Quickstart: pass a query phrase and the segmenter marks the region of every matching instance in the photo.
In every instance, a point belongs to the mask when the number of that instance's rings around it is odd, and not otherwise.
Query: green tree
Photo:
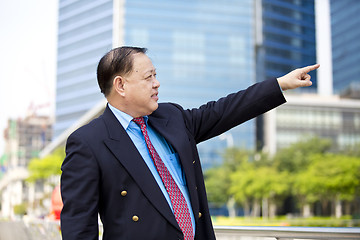
[[[329,153],[325,154],[312,154],[309,158],[309,165],[300,172],[296,174],[294,183],[293,184],[293,193],[300,201],[303,208],[303,216],[309,216],[309,206],[316,201],[320,201],[325,209],[328,203],[333,202],[335,215],[339,218],[342,214],[342,201],[353,201],[355,198],[360,187],[360,158],[358,157]]]
[[[250,164],[252,158],[253,160],[253,153],[247,150],[242,149],[233,147],[234,148],[227,148],[224,153],[223,156],[223,166],[230,174],[230,172],[234,172],[238,167],[244,167]]]
[[[230,175],[240,166],[246,165],[249,161],[250,152],[248,151],[236,148],[229,148],[224,151],[223,157],[223,161],[222,165],[215,167],[210,169],[205,172],[205,183],[207,191],[208,199],[210,203],[217,207],[224,206],[222,205],[227,204],[230,216],[235,216],[235,210],[233,202],[233,196],[229,191],[231,182]]]
[[[25,215],[27,211],[27,207],[25,203],[20,203],[22,204],[18,204],[13,207],[14,214],[21,216]]]
[[[349,156],[360,157],[360,143],[354,145],[350,146],[349,146],[339,153],[347,156]]]
[[[37,158],[34,158],[30,161],[28,166],[29,176],[27,180],[30,182],[34,182],[38,180],[45,180],[52,176],[60,175],[61,173],[61,165],[63,161],[65,156],[65,152],[61,147],[60,149],[56,149],[53,153],[48,155],[41,159]]]
[[[274,162],[279,171],[298,172],[302,170],[308,166],[309,162],[309,156],[313,154],[322,153],[328,152],[332,147],[332,141],[327,139],[322,139],[318,137],[304,137],[303,139],[293,144],[286,148],[279,150],[274,157]]]
[[[205,184],[207,192],[208,201],[214,206],[216,207],[220,207],[227,203],[229,199],[228,188],[229,190],[230,184],[230,180],[228,176],[228,173],[225,168],[220,166],[221,167],[212,168],[206,171],[205,174]]]
[[[311,162],[311,156],[315,154],[323,154],[333,149],[332,141],[328,139],[324,139],[314,136],[312,137],[306,136],[299,141],[290,145],[289,147],[279,150],[274,157],[274,166],[281,172],[287,172],[291,177],[288,181],[289,186],[292,190],[292,194],[296,196],[296,199],[302,212],[303,216],[310,216],[311,212],[310,205],[321,198],[316,191],[314,180],[308,171],[308,167]]]
[[[256,200],[252,193],[250,185],[255,181],[256,177],[256,173],[254,169],[252,167],[248,166],[246,168],[246,171],[244,167],[239,167],[237,171],[232,173],[230,176],[231,180],[231,185],[229,189],[230,194],[232,195],[237,203],[244,207],[244,211],[246,217],[250,215],[250,204],[254,201],[252,200]],[[257,212],[256,210],[252,212]],[[256,213],[253,215],[257,215]]]
[[[243,205],[245,209],[249,207],[249,203],[253,202],[253,216],[258,216],[260,203],[262,204],[262,216],[267,217],[274,217],[276,212],[276,205],[279,199],[281,199],[289,193],[289,183],[288,185],[289,176],[287,172],[278,172],[276,168],[269,166],[263,166],[257,167],[254,163],[253,166],[246,169],[247,170],[239,168],[238,171],[234,172],[231,177],[232,181],[230,191],[234,196],[236,201]]]
[[[341,203],[354,203],[354,198],[360,194],[360,157],[356,149],[341,154],[329,153],[333,149],[331,140],[314,137],[303,139],[280,151],[272,158],[261,152],[255,154],[251,152],[235,148],[228,149],[223,153],[224,160],[222,165],[209,170],[205,173],[205,181],[210,202],[217,206],[234,201],[245,209],[245,216],[260,216],[260,205],[262,205],[262,216],[275,216],[276,207],[283,202],[286,197],[293,195],[298,202],[304,216],[311,216],[311,207],[316,202],[321,202],[325,209],[329,202],[333,203],[335,216],[342,216]]]
[[[352,201],[355,199],[357,190],[360,188],[360,158],[358,157],[348,156],[336,154],[325,154],[321,155],[317,154],[312,156],[312,164],[310,165],[308,170],[314,180],[314,187],[317,189],[318,195],[322,197],[323,202],[334,202],[335,208],[335,213],[336,217],[341,217],[342,213],[341,205],[341,201]]]
[[[301,209],[302,215],[304,217],[311,217],[312,213],[311,205],[317,201],[321,201],[321,196],[318,188],[318,184],[317,179],[313,178],[313,173],[308,170],[308,168],[304,168],[299,172],[293,175],[292,188],[292,193],[296,198]]]

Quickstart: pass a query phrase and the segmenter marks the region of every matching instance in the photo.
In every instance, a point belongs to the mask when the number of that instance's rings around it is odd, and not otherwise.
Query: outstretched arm
[[[312,84],[310,75],[308,73],[311,71],[315,70],[320,67],[319,63],[314,65],[308,66],[302,68],[296,69],[281,77],[277,78],[278,82],[280,86],[283,91],[290,89],[294,89],[300,87],[304,87],[311,86]]]

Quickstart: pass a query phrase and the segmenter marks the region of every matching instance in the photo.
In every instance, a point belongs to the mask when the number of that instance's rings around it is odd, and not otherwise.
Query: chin
[[[154,105],[156,104],[153,105],[145,110],[143,113],[142,116],[148,115],[152,114],[156,109],[157,111],[158,105],[159,104]]]
[[[153,107],[153,111],[154,111],[158,109],[158,104],[155,104],[157,105]]]
[[[155,103],[153,107],[152,105],[152,108],[151,111],[152,109],[151,113],[158,109],[158,103],[156,103],[156,105]]]

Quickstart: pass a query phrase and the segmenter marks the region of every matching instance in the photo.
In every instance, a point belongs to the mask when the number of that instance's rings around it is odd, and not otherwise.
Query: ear
[[[124,96],[125,92],[124,89],[125,79],[123,77],[119,76],[115,76],[113,80],[113,87],[116,92],[122,96]]]

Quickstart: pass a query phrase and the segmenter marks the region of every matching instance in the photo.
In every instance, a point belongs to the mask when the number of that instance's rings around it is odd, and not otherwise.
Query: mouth
[[[158,92],[157,92],[151,96],[151,98],[157,101],[159,99],[158,94]]]

